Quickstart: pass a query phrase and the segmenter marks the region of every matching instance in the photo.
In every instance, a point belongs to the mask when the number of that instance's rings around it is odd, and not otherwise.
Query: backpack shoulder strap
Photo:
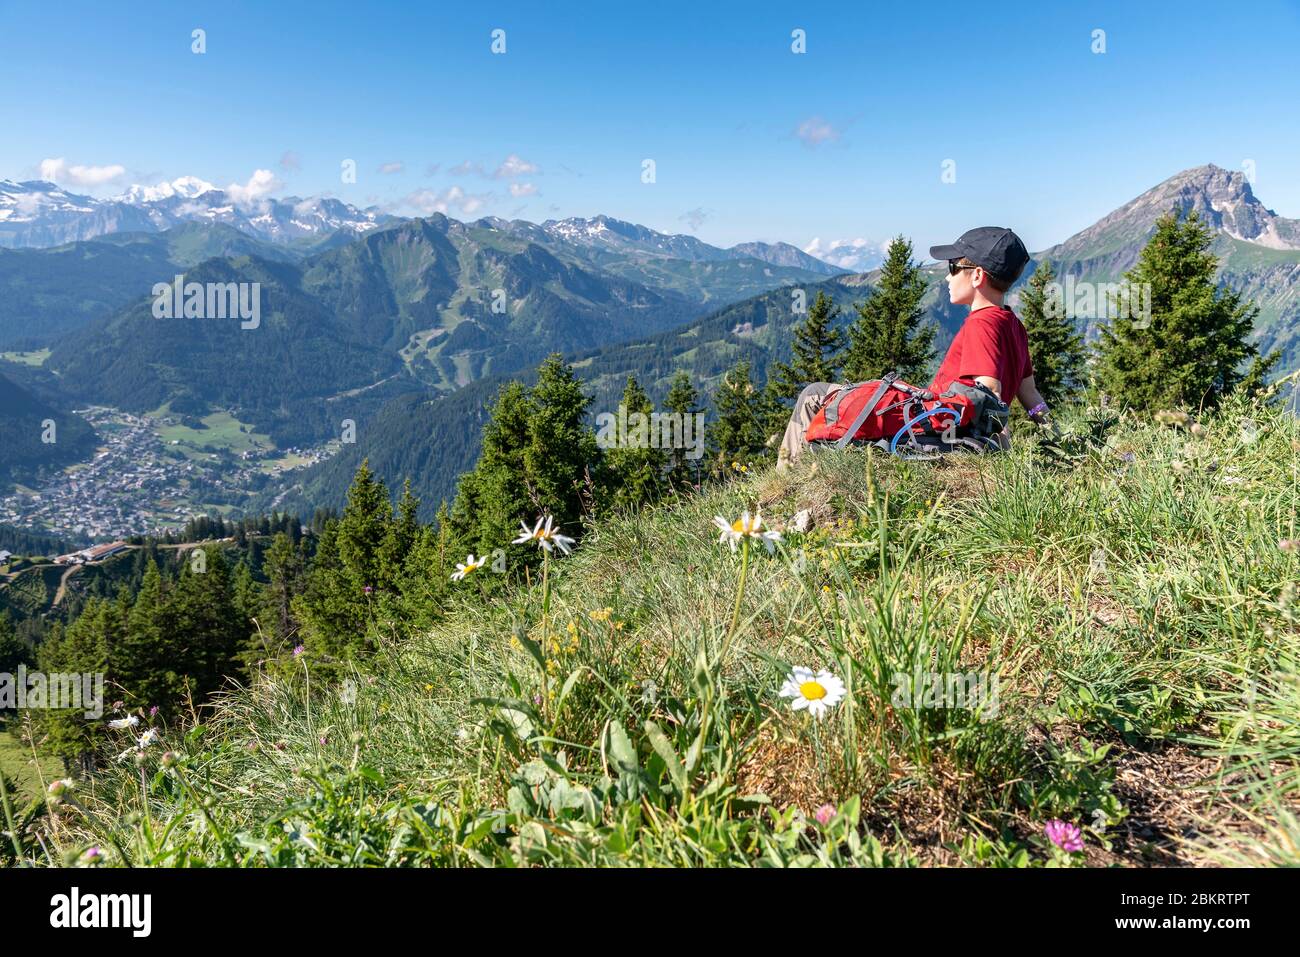
[[[873,411],[898,376],[897,372],[890,372],[883,377],[872,396],[860,411],[846,431],[836,443],[836,449],[843,449],[854,437],[859,429]]]

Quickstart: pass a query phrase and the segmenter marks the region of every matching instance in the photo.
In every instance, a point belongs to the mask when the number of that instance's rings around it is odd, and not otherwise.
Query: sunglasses
[[[976,266],[968,264],[961,264],[956,260],[948,260],[948,274],[951,276],[962,270],[980,268]]]

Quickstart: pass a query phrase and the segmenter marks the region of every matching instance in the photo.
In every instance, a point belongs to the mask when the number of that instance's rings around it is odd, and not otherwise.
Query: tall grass
[[[18,837],[29,861],[76,860],[93,844],[110,865],[744,866],[969,864],[1011,866],[1149,862],[1294,861],[1297,790],[1297,555],[1279,546],[1296,534],[1300,437],[1294,418],[1241,400],[1191,431],[1129,416],[1106,424],[1079,416],[1073,454],[1063,458],[1024,440],[1008,455],[906,464],[857,451],[819,453],[787,474],[764,473],[631,515],[600,516],[579,549],[552,564],[546,581],[486,604],[473,586],[424,636],[399,646],[388,641],[341,682],[322,684],[307,660],[291,678],[260,677],[225,696],[204,725],[165,731],[163,745],[88,782]],[[793,665],[832,670],[850,692],[822,721],[793,711],[777,690]],[[720,546],[710,518],[756,508],[785,533],[775,555]],[[928,676],[972,675],[997,697],[925,700]],[[1086,851],[1065,853],[1042,836],[1050,818],[1082,825]],[[792,516],[810,510],[811,530],[794,532]]]

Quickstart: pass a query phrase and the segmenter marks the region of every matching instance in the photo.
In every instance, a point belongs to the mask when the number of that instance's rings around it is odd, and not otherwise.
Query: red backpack
[[[882,378],[830,391],[804,434],[809,443],[832,444],[841,449],[851,442],[875,444],[893,454],[912,454],[951,451],[959,448],[974,451],[1000,450],[1001,446],[995,436],[1005,428],[1010,409],[981,383],[955,381],[940,395],[902,381],[895,372]]]

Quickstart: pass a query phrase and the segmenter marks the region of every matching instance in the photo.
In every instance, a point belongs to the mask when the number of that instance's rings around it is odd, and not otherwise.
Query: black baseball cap
[[[961,235],[953,244],[930,247],[929,254],[933,259],[941,261],[964,258],[981,267],[994,278],[1004,282],[1013,282],[1019,277],[1030,257],[1022,241],[1010,228],[985,226],[969,230]]]

